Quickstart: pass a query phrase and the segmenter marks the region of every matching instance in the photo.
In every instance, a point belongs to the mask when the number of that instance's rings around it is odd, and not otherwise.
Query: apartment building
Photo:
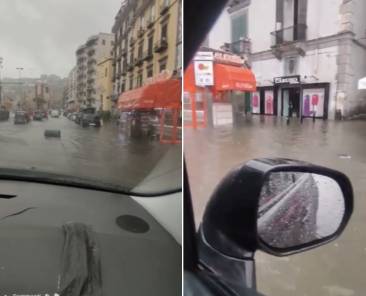
[[[258,90],[252,97],[255,103],[252,107],[252,113],[280,116],[288,116],[290,107],[293,115],[298,117],[337,118],[348,117],[364,111],[366,107],[366,91],[358,90],[357,83],[359,79],[366,76],[366,20],[364,16],[366,9],[366,0],[272,0],[236,0],[231,1],[214,26],[205,43],[211,47],[224,49],[245,56],[252,68],[257,80]]]
[[[130,0],[124,2],[115,18],[115,22],[112,30],[115,42],[114,53],[114,75],[113,79],[114,85],[114,98],[117,99],[119,95],[125,91],[140,87],[150,78],[155,77],[163,72],[168,73],[180,73],[181,65],[181,35],[179,35],[179,12],[181,8],[179,0]]]
[[[76,101],[77,99],[77,68],[75,65],[70,72],[67,78],[66,87],[66,100],[65,105],[66,103],[66,109],[73,110],[74,110]]]
[[[76,80],[77,88],[77,92],[76,96],[78,105],[88,105],[93,106],[99,109],[101,103],[99,99],[100,98],[100,94],[97,89],[97,66],[99,62],[113,56],[114,36],[113,34],[105,33],[99,33],[99,34],[92,36],[82,45],[76,50],[77,68],[77,75]]]
[[[113,83],[112,85],[113,71],[113,57],[109,57],[100,61],[97,66],[97,92],[99,95],[100,106],[100,110],[105,113],[111,111],[112,107]]]

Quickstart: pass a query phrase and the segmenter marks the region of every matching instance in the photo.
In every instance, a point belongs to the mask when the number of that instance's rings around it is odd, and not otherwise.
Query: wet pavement
[[[298,159],[333,168],[344,172],[352,181],[355,198],[355,211],[347,228],[340,238],[329,244],[308,252],[289,257],[277,258],[260,252],[256,254],[257,270],[257,280],[258,290],[268,295],[285,296],[289,295],[316,296],[320,295],[341,296],[363,295],[365,287],[364,274],[366,274],[366,157],[366,121],[354,121],[344,122],[304,120],[303,125],[293,118],[288,126],[285,120],[273,117],[258,117],[254,116],[245,121],[241,127],[235,128],[227,127],[199,130],[185,129],[185,142],[184,146],[192,192],[196,223],[200,221],[206,204],[214,188],[221,179],[230,169],[253,158],[268,157],[282,157]]]
[[[149,140],[129,141],[115,124],[105,124],[100,128],[92,127],[84,128],[64,117],[59,117],[41,121],[32,121],[28,124],[22,125],[15,125],[12,118],[8,121],[0,123],[0,166],[43,171],[68,175],[104,182],[130,188],[134,187],[149,174],[169,150],[180,159],[181,151],[179,145],[160,144],[158,140]],[[45,129],[57,129],[61,131],[61,138],[44,138]],[[176,188],[176,183],[171,186]],[[175,167],[176,163],[171,165]]]

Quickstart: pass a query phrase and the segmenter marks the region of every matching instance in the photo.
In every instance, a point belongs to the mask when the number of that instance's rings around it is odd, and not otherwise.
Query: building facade
[[[366,9],[366,0],[278,0],[274,1],[260,0],[238,0],[230,2],[227,9],[221,15],[206,41],[212,47],[219,47],[246,56],[257,79],[258,92],[252,95],[253,113],[283,116],[291,115],[301,117],[336,118],[349,117],[366,110],[366,92],[357,89],[357,81],[366,75],[366,20],[364,16]],[[231,34],[221,34],[225,31]]]
[[[113,67],[114,65],[114,74],[113,78],[114,86],[114,99],[117,99],[119,95],[125,91],[140,87],[145,83],[147,79],[152,78],[158,75],[162,72],[180,72],[181,64],[181,36],[178,34],[179,30],[179,19],[180,1],[176,0],[130,0],[124,2],[115,18],[115,22],[112,30],[115,42]]]
[[[97,92],[99,95],[100,106],[100,110],[104,112],[110,112],[112,108],[112,104],[113,86],[112,82],[113,74],[113,59],[114,58],[110,57],[100,61],[97,66]]]
[[[100,61],[113,56],[114,37],[113,34],[105,33],[100,33],[97,35],[91,36],[87,41],[87,42],[79,47],[76,52],[77,66],[77,75],[76,80],[77,88],[77,92],[76,96],[78,105],[86,105],[93,106],[99,109],[100,107],[100,95],[97,90],[97,66]]]
[[[77,99],[77,67],[75,66],[69,73],[68,78],[67,76],[66,95],[66,109],[70,110],[74,110]]]

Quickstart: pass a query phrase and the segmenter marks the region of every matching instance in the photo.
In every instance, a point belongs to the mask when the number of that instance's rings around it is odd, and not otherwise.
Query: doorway
[[[289,117],[295,117],[299,118],[301,114],[300,113],[300,105],[301,107],[300,100],[300,88],[287,88],[282,90],[282,116]]]

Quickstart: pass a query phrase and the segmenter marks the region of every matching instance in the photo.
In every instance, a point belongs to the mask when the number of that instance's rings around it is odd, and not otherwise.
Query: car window
[[[216,186],[231,169],[254,158],[275,157],[298,159],[340,170],[349,176],[355,188],[356,197],[365,195],[366,189],[362,181],[366,173],[364,148],[366,141],[364,114],[366,63],[366,23],[362,13],[366,8],[365,1],[308,1],[284,0],[270,1],[262,0],[242,1],[229,1],[205,38],[185,71],[183,104],[185,137],[184,148],[191,188],[194,212],[197,228],[202,220],[206,205]],[[366,266],[363,253],[366,237],[362,234],[363,216],[356,213],[349,225],[348,231],[333,243],[315,250],[292,257],[276,258],[261,252],[256,253],[257,286],[259,291],[269,295],[357,295],[363,293],[363,280],[361,275]],[[346,22],[348,12],[352,15],[352,21]],[[352,34],[352,38],[348,40],[347,34]],[[362,203],[358,203],[361,212]]]
[[[0,8],[4,16],[0,20],[0,33],[3,38],[0,55],[0,116],[0,143],[2,154],[0,161],[0,168],[20,168],[27,172],[47,172],[83,179],[91,184],[105,186],[111,189],[147,195],[179,191],[181,187],[181,144],[182,136],[180,95],[181,91],[181,40],[180,27],[181,3],[177,0],[163,6],[160,0],[128,1],[110,0],[103,4],[99,1],[52,1],[45,3],[41,0],[31,1],[2,1]],[[14,114],[23,110],[30,120],[25,122],[14,122]],[[46,129],[60,131],[59,138],[44,137]],[[163,26],[167,36],[162,42],[160,31]],[[165,68],[160,70],[160,62],[164,58]],[[132,118],[125,115],[131,112],[135,114]],[[170,91],[160,91],[166,88]]]

